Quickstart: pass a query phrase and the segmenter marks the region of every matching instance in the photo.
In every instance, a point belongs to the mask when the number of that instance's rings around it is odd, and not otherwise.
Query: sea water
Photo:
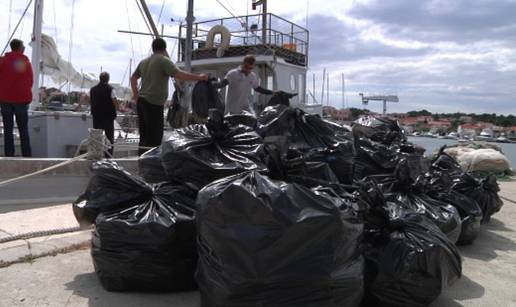
[[[449,139],[430,138],[424,137],[408,137],[408,140],[413,143],[421,146],[426,149],[426,155],[430,156],[439,149],[442,145],[452,145],[457,144],[457,140]],[[516,168],[516,143],[490,143],[500,147],[507,158],[511,161],[511,165],[513,169]]]

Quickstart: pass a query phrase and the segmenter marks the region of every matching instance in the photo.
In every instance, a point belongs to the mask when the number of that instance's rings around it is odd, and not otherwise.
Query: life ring
[[[222,57],[225,50],[227,50],[230,44],[231,36],[231,35],[228,29],[222,25],[214,25],[209,31],[207,35],[206,46],[208,48],[213,48],[214,46],[214,38],[216,34],[220,34],[221,36],[221,43],[217,51],[217,57]]]

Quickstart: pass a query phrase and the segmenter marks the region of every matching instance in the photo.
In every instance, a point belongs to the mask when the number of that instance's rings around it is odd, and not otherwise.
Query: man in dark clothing
[[[208,76],[204,74],[194,74],[186,72],[177,68],[167,55],[166,48],[166,42],[161,38],[156,38],[152,43],[153,54],[139,63],[131,78],[131,87],[134,99],[137,101],[137,109],[140,139],[139,146],[140,146],[139,153],[141,154],[147,151],[146,147],[153,147],[161,145],[163,136],[164,122],[164,105],[168,97],[168,91],[169,79],[173,77],[178,80],[191,81],[208,80]],[[138,87],[138,79],[141,79],[140,89]]]
[[[21,142],[22,156],[27,157],[32,157],[28,127],[28,107],[32,99],[33,73],[31,64],[28,58],[23,54],[25,49],[22,40],[14,39],[10,42],[11,52],[6,53],[4,57],[0,57],[0,105],[4,129],[4,146],[5,156],[11,157],[15,155],[14,135],[13,137],[14,117],[16,120]]]
[[[91,111],[93,119],[93,129],[100,129],[104,130],[106,137],[114,145],[114,121],[116,118],[118,105],[113,88],[108,84],[110,76],[107,72],[102,72],[100,75],[100,83],[90,89],[90,95]],[[108,152],[113,156],[113,147],[111,147]]]

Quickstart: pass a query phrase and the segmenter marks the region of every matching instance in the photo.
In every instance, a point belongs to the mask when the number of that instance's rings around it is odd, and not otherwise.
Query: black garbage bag
[[[456,243],[459,239],[462,225],[461,218],[457,209],[453,206],[449,204],[432,198],[424,194],[420,195],[417,195],[413,193],[393,193],[387,197],[387,200],[393,202],[406,209],[422,215],[437,226],[448,238],[452,243]]]
[[[503,205],[503,203],[498,194],[500,190],[495,175],[490,175],[480,180],[474,178],[471,174],[465,173],[454,181],[453,189],[476,201],[482,211],[482,223],[489,222],[492,215],[500,210]]]
[[[288,137],[289,149],[299,150],[303,152],[316,148],[330,148],[334,149],[339,147],[343,150],[352,150],[353,146],[352,140],[352,136],[349,130],[342,126],[322,119],[320,116],[306,113],[300,109],[287,107],[283,105],[269,106],[262,112],[258,118],[258,132],[262,137],[279,136],[284,136]]]
[[[460,254],[454,244],[440,231],[438,227],[421,215],[415,214],[408,214],[401,219],[392,221],[386,226],[376,232],[368,231],[365,241],[366,273],[366,290],[365,297],[367,306],[427,306],[439,296],[444,289],[460,278],[462,270]]]
[[[480,227],[482,216],[482,212],[476,201],[453,190],[451,190],[444,192],[432,193],[431,196],[443,202],[449,203],[457,209],[461,218],[461,232],[459,238],[456,243],[458,245],[465,245],[473,243],[480,231]]]
[[[138,162],[139,170],[139,174],[149,183],[156,183],[160,182],[167,181],[167,177],[164,169],[162,165],[161,156],[161,146],[159,146],[149,150],[139,157]]]
[[[455,176],[462,175],[463,171],[458,162],[451,156],[444,152],[446,146],[442,146],[437,154],[434,158],[431,163],[431,170],[435,171],[444,172],[450,176]]]
[[[267,138],[264,140],[266,153],[265,160],[267,167],[269,177],[274,179],[301,184],[307,187],[316,187],[320,185],[326,186],[330,184],[338,184],[339,180],[327,163],[323,162],[312,162],[306,161],[302,155],[294,154],[288,150],[286,137],[279,137],[277,138]]]
[[[395,203],[386,201],[383,197],[383,193],[373,184],[369,183],[369,187],[361,195],[370,205],[369,211],[366,215],[364,234],[366,265],[365,281],[366,285],[366,292],[364,296],[366,306],[427,306],[441,294],[444,289],[455,281],[461,276],[462,268],[461,257],[456,247],[442,232],[438,227],[424,216],[407,210]]]
[[[198,211],[197,227],[199,235],[199,263],[196,278],[201,292],[202,306],[218,307],[263,306],[279,307],[332,306],[358,306],[362,298],[363,262],[360,247],[363,223],[355,214],[354,210],[345,207],[345,203],[339,198],[330,196],[322,192],[314,192],[300,185],[271,180],[255,170],[219,180],[201,190],[197,199]]]
[[[174,130],[168,140],[162,144],[162,160],[165,171],[171,180],[178,180],[192,185],[198,189],[215,180],[242,172],[255,169],[265,169],[263,162],[263,142],[260,136],[250,128],[242,125],[231,127],[222,122],[222,118],[211,118],[206,125],[192,125],[182,129]]]
[[[109,291],[185,291],[195,289],[196,285],[194,278],[197,260],[195,218],[195,194],[187,188],[167,183],[163,183],[152,188],[152,193],[146,199],[131,207],[100,214],[96,220],[91,252],[96,273],[105,289]]]
[[[423,157],[417,156],[409,156],[400,160],[398,165],[395,170],[394,175],[378,175],[365,178],[364,181],[372,181],[376,184],[383,194],[386,200],[396,204],[407,212],[424,215],[430,221],[434,223],[449,239],[453,243],[457,242],[461,232],[461,218],[457,209],[453,206],[445,202],[440,201],[427,195],[429,182],[422,174],[423,166],[421,162]]]
[[[342,143],[335,148],[315,148],[308,151],[301,155],[304,160],[312,162],[326,163],[337,177],[340,183],[345,184],[353,184],[354,166],[354,149],[351,145],[351,143]]]
[[[77,220],[81,226],[87,226],[93,224],[99,213],[113,211],[113,210],[127,208],[141,203],[151,197],[153,192],[151,186],[138,177],[132,175],[119,166],[114,162],[105,160],[93,163],[91,167],[92,176],[84,193],[79,196],[77,200],[73,203],[73,212]]]
[[[265,138],[283,136],[288,139],[288,147],[292,152],[291,156],[303,156],[303,159],[310,162],[323,162],[328,164],[342,184],[352,184],[353,174],[353,159],[355,152],[352,136],[349,130],[339,125],[323,120],[319,116],[307,114],[300,109],[290,108],[280,105],[271,107],[267,107],[258,119],[258,131]]]
[[[176,89],[173,94],[171,103],[168,109],[167,113],[166,120],[172,128],[179,128],[184,126],[184,121],[185,115],[184,113],[188,111],[180,105],[180,100],[184,94],[182,91]]]
[[[446,172],[433,171],[428,175],[431,179],[429,187],[428,195],[433,198],[452,205],[456,208],[461,218],[461,233],[456,244],[461,245],[471,244],[478,235],[480,231],[480,227],[482,216],[482,211],[477,202],[477,201],[452,189],[453,185],[453,182],[450,175]]]
[[[406,136],[396,120],[394,120],[384,117],[379,117],[367,116],[359,119],[353,124],[352,129],[353,135],[356,137],[364,137],[376,142],[379,142],[386,145],[390,145],[394,143],[399,143],[406,142]]]
[[[410,155],[400,151],[398,147],[389,147],[380,143],[361,137],[357,137],[354,142],[355,146],[356,154],[353,162],[354,166],[354,180],[358,181],[368,176],[382,174],[392,174],[401,159]]]
[[[223,114],[224,114],[225,107],[222,101],[223,101],[218,91],[211,82],[207,81],[198,81],[195,85],[192,92],[192,110],[195,115],[199,118],[204,119],[208,117],[210,109],[216,109]]]
[[[290,99],[298,95],[296,94],[298,93],[289,93],[282,91],[277,91],[272,95],[267,104],[267,106],[282,105],[289,107],[290,105]]]
[[[252,128],[254,131],[257,127],[257,118],[253,115],[250,113],[244,111],[244,113],[240,114],[231,114],[224,116],[224,120],[228,122],[230,126],[234,126],[243,125]]]

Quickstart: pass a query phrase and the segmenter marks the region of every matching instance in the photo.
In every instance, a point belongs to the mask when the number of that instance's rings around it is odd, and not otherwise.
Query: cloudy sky
[[[392,0],[269,0],[269,11],[310,28],[310,68],[308,81],[310,85],[313,72],[317,77],[317,87],[319,90],[323,67],[330,72],[330,103],[338,107],[342,106],[341,85],[341,74],[344,73],[346,82],[346,106],[361,107],[358,93],[399,95],[400,103],[389,105],[389,112],[400,112],[423,109],[438,112],[516,113],[516,0],[434,0],[430,1]],[[69,56],[78,69],[99,74],[100,67],[111,72],[113,81],[127,83],[129,59],[139,60],[149,53],[150,38],[118,33],[119,29],[141,31],[146,29],[134,0],[45,0],[44,32],[57,38],[58,49],[66,60]],[[187,0],[148,0],[154,19],[164,25],[165,33],[176,34],[179,21],[184,20]],[[26,0],[0,0],[0,42],[2,49],[8,38],[8,29],[13,29],[26,4]],[[230,14],[215,0],[195,0],[195,12],[197,20],[226,17]],[[237,15],[252,13],[249,0],[218,0]],[[32,29],[32,10],[21,24],[15,35],[28,42]],[[372,103],[367,108],[381,112],[381,103]],[[169,52],[175,51],[175,40],[168,40]]]

